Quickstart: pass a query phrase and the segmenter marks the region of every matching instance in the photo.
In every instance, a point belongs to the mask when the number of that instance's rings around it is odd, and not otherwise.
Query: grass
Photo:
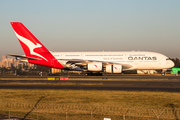
[[[89,80],[93,81],[91,80],[96,81],[98,80],[103,81],[157,81],[168,80],[168,78],[152,78],[154,79],[150,78],[141,78],[143,79],[137,78],[139,79],[133,78],[109,78],[105,79],[99,78],[69,78],[69,80]],[[49,80],[47,79],[52,80],[60,79],[57,77],[51,77],[47,78],[0,78],[0,80],[35,80],[33,81],[38,80]]]
[[[170,103],[175,105],[175,107],[180,107],[180,93],[160,92],[156,92],[136,91],[112,91],[84,90],[17,90],[1,89],[0,92],[0,102],[10,102],[31,103],[36,103],[36,102],[42,95],[47,96],[40,102],[43,103],[51,104],[68,103],[88,104],[107,105],[125,106],[132,107],[169,107]]]
[[[45,96],[40,103],[49,104],[77,104],[96,105],[101,106],[105,105],[112,106],[137,107],[145,107],[147,108],[152,107],[159,108],[166,107],[171,108],[172,103],[175,107],[179,108],[180,106],[180,93],[160,92],[132,91],[113,91],[85,90],[21,90],[13,89],[15,90],[4,89],[0,89],[0,101],[1,103],[5,102],[12,103],[32,103],[33,105],[38,101],[40,97],[44,95]],[[35,110],[27,117],[32,118],[37,118],[41,120],[48,120],[50,119],[55,120],[58,118],[66,119],[65,112],[60,114],[58,113],[48,113],[50,112],[44,113],[39,113]],[[68,116],[68,120],[72,119],[77,120],[81,119],[79,118],[90,120],[91,117],[89,112],[85,114],[78,114],[72,115],[69,111]],[[25,111],[17,108],[17,111],[15,111],[11,110],[11,115],[23,116],[31,109]],[[95,116],[96,118],[97,116],[97,120],[104,119],[102,118],[107,116],[105,115],[98,115],[93,114],[93,119],[96,120]],[[3,106],[0,112],[8,114],[8,108],[7,108],[3,110]],[[111,118],[118,119],[121,117],[122,120],[122,116],[117,116],[113,115],[115,116],[111,116]],[[138,118],[131,118],[131,120],[135,120]]]
[[[71,82],[63,83],[40,83],[36,82],[32,83],[25,83],[15,82],[11,82],[9,83],[0,83],[0,85],[103,85],[103,83],[75,83]]]

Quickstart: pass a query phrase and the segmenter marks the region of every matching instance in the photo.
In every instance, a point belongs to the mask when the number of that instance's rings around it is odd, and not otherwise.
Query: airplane
[[[169,68],[171,68],[174,66],[174,62],[172,61],[166,56],[162,54],[154,52],[142,51],[122,51],[104,52],[106,51],[98,52],[51,52],[32,34],[22,23],[18,22],[11,22],[12,27],[24,51],[25,55],[9,54],[8,55],[18,58],[20,58],[25,61],[30,63],[48,67],[66,70],[80,71],[84,71],[89,75],[103,75],[103,73],[122,73],[123,71],[130,70],[163,70],[162,75],[164,75],[164,71]]]

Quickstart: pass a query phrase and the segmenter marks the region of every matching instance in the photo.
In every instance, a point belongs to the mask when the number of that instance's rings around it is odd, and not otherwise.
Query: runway
[[[163,76],[159,75],[161,74],[155,75],[145,75],[129,74],[106,74],[102,76],[86,76],[82,74],[80,75],[77,74],[73,75],[69,75],[53,76],[24,76],[26,75],[18,76],[10,75],[12,76],[0,76],[0,78],[40,78],[55,77],[63,77],[78,78],[103,78],[101,79],[106,78],[118,78],[122,79],[120,78],[135,79],[143,79],[141,78],[150,79],[160,79],[158,78],[165,79],[179,79],[180,81],[180,74],[179,76],[173,75],[167,74],[169,75]]]
[[[60,90],[64,89],[83,90],[112,90],[131,91],[157,91],[176,92],[180,92],[180,76],[142,76],[132,75],[130,76],[106,76],[96,77],[100,79],[101,80],[82,80],[86,78],[88,77],[84,76],[72,76],[69,78],[80,78],[81,80],[71,80],[65,81],[55,80],[51,81],[47,80],[38,80],[40,76],[28,76],[29,77],[37,78],[37,80],[4,80],[0,80],[0,89],[55,89]],[[122,79],[126,78],[131,79],[127,81],[125,80],[107,80],[110,78],[122,78]],[[45,83],[43,84],[30,84],[32,83]],[[17,83],[29,83],[27,84],[15,84]],[[23,78],[23,77],[22,75],[21,77],[16,77],[17,79],[19,78]],[[97,78],[93,76],[88,78]],[[7,76],[5,78],[12,78]],[[16,83],[14,84],[7,84],[9,83]],[[155,79],[156,80],[151,80],[151,79]],[[24,76],[24,78],[28,78],[26,77]],[[43,76],[46,77],[48,76]],[[59,76],[54,76],[57,77]]]

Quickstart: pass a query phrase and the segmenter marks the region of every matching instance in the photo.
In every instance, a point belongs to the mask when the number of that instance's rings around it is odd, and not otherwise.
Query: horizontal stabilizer
[[[19,57],[17,58],[27,59],[38,60],[42,60],[38,58],[29,57],[22,55],[11,54],[7,54],[8,56]]]

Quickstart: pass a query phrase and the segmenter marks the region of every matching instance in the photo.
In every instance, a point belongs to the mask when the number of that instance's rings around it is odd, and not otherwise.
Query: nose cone
[[[175,65],[173,61],[170,60],[168,66],[170,68],[174,67],[174,65]]]

